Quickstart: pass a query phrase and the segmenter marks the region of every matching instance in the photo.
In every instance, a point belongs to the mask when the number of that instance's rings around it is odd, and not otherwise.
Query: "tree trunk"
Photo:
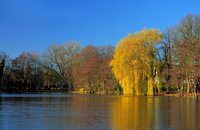
[[[1,81],[3,76],[3,72],[5,64],[5,59],[4,59],[0,61],[0,84],[1,86]]]

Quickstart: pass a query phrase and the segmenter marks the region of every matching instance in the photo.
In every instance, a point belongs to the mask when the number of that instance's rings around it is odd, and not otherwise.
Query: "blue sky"
[[[44,52],[50,44],[61,44],[67,41],[74,40],[79,41],[82,47],[90,44],[98,46],[105,45],[111,45],[115,46],[119,40],[131,33],[138,31],[144,28],[156,28],[163,31],[167,28],[180,22],[182,18],[188,14],[200,14],[200,0],[133,0],[0,0],[0,50],[8,53],[11,57],[15,57],[23,51]]]

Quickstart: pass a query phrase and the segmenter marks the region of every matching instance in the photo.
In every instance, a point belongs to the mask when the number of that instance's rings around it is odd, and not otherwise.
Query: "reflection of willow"
[[[150,111],[151,111],[152,107],[152,105],[147,105],[146,102],[147,100],[144,98],[137,98],[125,97],[121,97],[118,102],[114,103],[112,109],[112,121],[113,129],[117,130],[118,128],[119,130],[126,129],[143,129],[146,127],[148,128],[149,126],[147,125],[152,123],[147,123],[147,119],[148,120],[152,117],[143,116],[146,115],[147,115],[147,110]]]
[[[112,106],[112,128],[115,130],[121,130],[125,129],[130,130],[152,130],[169,129],[173,129],[190,130],[200,129],[200,113],[197,111],[200,109],[200,105],[197,100],[189,99],[167,98],[169,97],[120,97],[117,102],[114,102]]]
[[[149,129],[147,130],[155,129],[159,129],[159,126],[156,126],[156,124],[159,124],[160,120],[159,109],[160,111],[160,98],[157,99],[152,97],[146,97],[148,98],[140,97],[120,97],[119,101],[114,103],[112,107],[112,128],[116,130],[122,130],[124,129],[131,130],[129,129],[134,130]]]

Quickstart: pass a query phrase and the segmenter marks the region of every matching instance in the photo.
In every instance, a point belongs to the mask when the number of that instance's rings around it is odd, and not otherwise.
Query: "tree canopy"
[[[155,49],[156,44],[160,42],[162,38],[162,34],[157,30],[153,29],[147,30],[146,29],[139,32],[138,32],[134,34],[130,34],[125,38],[120,41],[116,48],[115,52],[114,57],[110,64],[115,75],[117,79],[121,85],[123,89],[123,94],[139,95],[146,94],[150,95],[154,95],[154,90],[153,92],[154,87],[159,80],[158,75],[158,70],[159,65],[157,61],[156,52],[156,47]],[[157,88],[159,89],[159,87],[157,84]]]

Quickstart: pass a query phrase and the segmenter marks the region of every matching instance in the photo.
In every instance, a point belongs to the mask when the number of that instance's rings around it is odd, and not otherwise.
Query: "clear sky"
[[[144,28],[156,28],[163,31],[168,27],[176,24],[180,22],[182,18],[188,14],[200,14],[200,0],[0,0],[0,50],[8,53],[13,58],[23,51],[35,51],[40,53],[46,50],[49,45],[54,44],[61,44],[70,40],[77,40],[83,47],[89,44],[98,46],[103,45],[116,45],[121,38],[125,37],[128,33],[132,33],[140,30]]]

